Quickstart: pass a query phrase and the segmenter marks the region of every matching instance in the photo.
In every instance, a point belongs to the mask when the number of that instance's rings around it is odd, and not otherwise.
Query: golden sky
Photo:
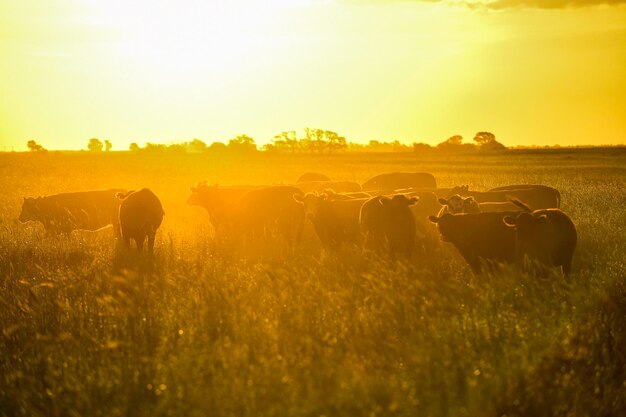
[[[34,139],[48,149],[84,149],[90,137],[111,140],[114,150],[127,149],[130,142],[178,142],[199,138],[207,142],[225,141],[245,132],[262,145],[281,131],[315,127],[336,131],[354,143],[371,140],[437,143],[457,133],[470,140],[477,131],[489,130],[505,145],[626,144],[626,1],[585,0],[264,0],[24,0],[0,2],[0,150],[25,150],[27,140]]]

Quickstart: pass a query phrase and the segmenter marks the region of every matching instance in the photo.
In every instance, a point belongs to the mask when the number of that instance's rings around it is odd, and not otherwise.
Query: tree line
[[[388,142],[376,140],[371,140],[366,144],[348,142],[345,137],[333,131],[315,128],[304,128],[304,135],[299,137],[296,131],[283,131],[273,137],[271,142],[259,148],[253,138],[245,134],[239,135],[225,143],[218,141],[208,144],[203,140],[195,138],[190,141],[170,144],[163,144],[148,142],[142,147],[135,142],[131,143],[128,150],[132,152],[143,153],[209,153],[218,154],[222,153],[247,154],[258,152],[304,154],[330,154],[338,152],[412,152],[467,153],[479,151],[496,152],[508,149],[498,141],[493,133],[486,131],[477,132],[473,138],[473,142],[465,143],[461,135],[454,135],[434,146],[424,143],[418,143],[404,144],[397,140]],[[110,141],[92,138],[87,141],[87,150],[94,153],[109,152],[113,147]],[[34,140],[29,140],[26,145],[31,152],[47,152],[45,148]]]

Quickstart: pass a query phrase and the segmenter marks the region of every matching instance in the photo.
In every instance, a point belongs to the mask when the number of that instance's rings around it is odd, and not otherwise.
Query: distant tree
[[[473,139],[476,143],[480,150],[497,151],[507,149],[504,145],[497,141],[494,134],[490,132],[483,131],[481,132],[477,132]]]
[[[296,152],[299,148],[298,140],[297,140],[295,131],[282,131],[281,133],[275,136],[273,142],[274,150],[279,151],[287,151]]]
[[[475,150],[475,145],[471,144],[463,144],[463,139],[461,135],[453,135],[444,141],[438,144],[436,147],[438,150],[448,152],[461,152],[466,151]]]
[[[28,149],[32,152],[47,152],[47,151],[43,146],[39,144],[34,140],[29,140],[27,143],[27,145]]]
[[[221,142],[214,142],[208,147],[208,151],[213,153],[222,152],[226,150],[227,148],[226,144],[225,144]]]
[[[194,138],[188,145],[188,149],[190,152],[197,153],[201,153],[206,152],[207,148],[207,147],[206,143],[199,139]]]
[[[432,148],[429,144],[423,143],[413,143],[413,151],[416,152],[420,153],[422,152],[431,150]]]
[[[240,153],[253,152],[257,150],[257,147],[254,139],[244,134],[243,134],[231,139],[228,143],[228,149]]]
[[[154,153],[159,152],[163,152],[167,150],[167,149],[166,145],[162,144],[158,144],[147,142],[144,148],[144,151]]]
[[[348,147],[346,138],[340,135],[333,131],[327,131],[324,131],[324,135],[327,140],[327,148],[329,153],[336,151],[340,151],[344,150]]]
[[[111,142],[109,140],[105,140],[104,143],[105,151],[108,152],[111,150],[112,146]]]
[[[129,149],[130,151],[135,152],[139,151],[140,149],[139,145],[136,143],[134,142],[130,144]]]
[[[95,138],[91,138],[88,143],[88,150],[92,152],[101,152],[103,149],[103,144],[99,139]]]

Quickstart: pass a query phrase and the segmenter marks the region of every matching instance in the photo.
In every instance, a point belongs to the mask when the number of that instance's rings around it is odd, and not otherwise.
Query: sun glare
[[[271,42],[277,27],[293,3],[285,0],[262,2],[252,0],[232,2],[228,1],[202,1],[194,0],[182,2],[144,0],[129,2],[116,0],[96,3],[98,23],[117,32],[120,38],[115,47],[116,51],[132,61],[156,70],[166,71],[171,78],[178,67],[182,74],[195,70],[228,71],[238,65],[254,61],[254,57],[261,54],[267,59],[271,59]]]

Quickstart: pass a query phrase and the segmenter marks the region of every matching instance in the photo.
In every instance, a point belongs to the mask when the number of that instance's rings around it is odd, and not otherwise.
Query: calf
[[[536,210],[531,213],[526,212],[504,216],[503,223],[516,232],[516,258],[519,264],[523,263],[525,257],[531,260],[549,266],[560,267],[564,275],[570,275],[573,255],[577,241],[577,234],[575,226],[569,217],[559,209]]]
[[[148,249],[149,253],[153,253],[154,243],[156,232],[163,220],[164,212],[160,201],[156,195],[148,189],[145,188],[138,191],[131,191],[125,194],[119,193],[116,195],[122,201],[119,208],[119,221],[122,238],[127,248],[130,248],[130,240],[134,239],[138,252],[142,251],[144,242],[147,236],[148,242]]]
[[[508,215],[514,215],[516,212],[493,212],[491,213],[457,214],[446,213],[442,217],[430,216],[430,221],[437,224],[443,241],[452,243],[470,266],[474,273],[480,273],[484,262],[493,263],[513,263],[515,259],[515,231],[503,224],[503,218]]]
[[[360,212],[360,227],[365,236],[364,245],[364,250],[370,250],[381,253],[387,250],[394,261],[399,253],[410,259],[414,247],[416,231],[415,219],[409,207],[419,201],[418,197],[408,197],[404,195],[395,195],[390,198],[380,196],[371,198],[364,203]]]

